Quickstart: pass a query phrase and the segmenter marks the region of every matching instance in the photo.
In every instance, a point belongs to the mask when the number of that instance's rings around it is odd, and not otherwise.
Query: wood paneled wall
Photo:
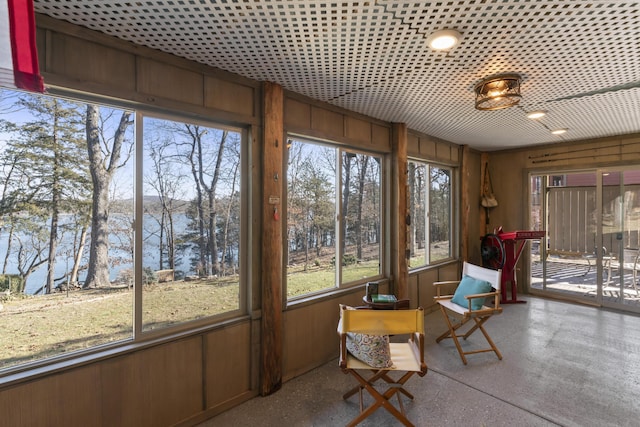
[[[124,100],[148,109],[160,108],[181,111],[208,119],[215,116],[217,120],[238,124],[258,123],[260,111],[260,83],[156,51],[141,48],[114,38],[82,28],[64,24],[51,18],[37,15],[37,41],[39,53],[41,72],[47,85],[63,87]]]
[[[291,92],[286,92],[286,97],[284,109],[284,123],[286,132],[329,141],[347,144],[356,147],[383,153],[391,153],[391,124],[369,118],[342,110],[328,104],[324,104]]]

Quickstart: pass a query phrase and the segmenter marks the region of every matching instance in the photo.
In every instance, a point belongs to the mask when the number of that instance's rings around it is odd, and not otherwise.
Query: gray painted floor
[[[486,328],[503,354],[503,361],[498,360],[493,353],[482,353],[468,356],[468,366],[463,365],[451,340],[435,343],[435,337],[446,329],[440,311],[427,314],[425,358],[430,370],[425,377],[413,376],[405,386],[416,398],[412,401],[404,400],[408,418],[417,426],[640,426],[640,317],[581,305],[524,296],[525,304],[503,305],[504,312],[487,322]],[[355,378],[340,371],[336,359],[283,385],[281,390],[267,397],[257,397],[201,424],[200,427],[235,426],[343,426],[359,412],[357,395],[344,402],[341,395],[355,384]],[[361,426],[395,426],[401,424],[383,409],[378,409]],[[463,346],[484,346],[484,337],[477,331]]]

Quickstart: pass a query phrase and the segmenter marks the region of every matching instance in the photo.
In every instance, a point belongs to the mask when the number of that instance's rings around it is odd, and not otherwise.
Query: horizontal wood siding
[[[337,143],[384,153],[389,153],[391,149],[391,125],[387,123],[376,121],[370,118],[343,110],[333,106],[309,99],[290,93],[285,93],[285,127],[287,132]]]
[[[410,158],[424,159],[426,160],[444,162],[442,163],[458,165],[461,161],[460,154],[461,146],[427,135],[413,131],[408,131],[408,140],[407,153]]]
[[[136,56],[130,53],[68,35],[55,32],[50,32],[44,64],[46,65],[45,72],[52,74],[58,74],[82,83],[89,83],[98,84],[125,91],[135,91],[136,87],[135,73],[136,69]]]
[[[204,105],[204,76],[200,73],[157,61],[145,58],[138,58],[137,62],[136,73],[137,90],[142,94],[169,99],[185,103],[191,103],[197,105]]]
[[[249,117],[256,116],[255,100],[258,99],[256,88],[238,83],[226,81],[222,79],[210,76],[205,76],[205,80],[204,107],[236,113]]]
[[[216,117],[219,121],[237,124],[256,124],[260,110],[259,105],[260,83],[153,50],[140,47],[83,28],[77,27],[43,16],[38,16],[38,44],[41,70],[46,84],[79,90],[120,99],[126,102],[142,103],[155,108],[165,108],[192,114],[205,118]]]

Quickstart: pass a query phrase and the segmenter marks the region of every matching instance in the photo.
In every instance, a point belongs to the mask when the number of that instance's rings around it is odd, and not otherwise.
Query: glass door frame
[[[529,171],[526,185],[530,186],[528,205],[529,228],[537,226],[534,222],[534,178],[541,177],[539,192],[540,219],[539,228],[547,230],[546,239],[540,244],[539,251],[542,275],[542,288],[533,287],[532,281],[534,265],[533,257],[529,257],[529,272],[528,291],[532,294],[537,294],[558,297],[575,301],[634,312],[640,312],[640,304],[629,304],[625,299],[624,286],[625,260],[624,255],[627,249],[627,241],[625,237],[626,187],[624,173],[630,171],[640,171],[640,165],[572,170]],[[595,268],[596,276],[591,282],[595,281],[595,293],[588,296],[584,291],[562,291],[548,287],[548,256],[550,216],[549,207],[550,187],[549,182],[550,176],[568,176],[574,174],[595,174],[595,203],[593,215],[589,214],[585,215],[585,227],[595,227],[595,234],[593,243],[594,255],[586,254],[589,269]],[[620,206],[611,207],[614,214],[621,216],[613,219],[612,232],[616,232],[610,243],[620,242],[618,247],[607,249],[617,253],[621,261],[614,260],[612,256],[603,253],[604,233],[604,226],[603,215],[605,210],[603,193],[605,188],[603,176],[616,172],[620,178],[617,195],[613,193],[613,200],[608,201]],[[617,282],[613,285],[619,288],[619,299],[605,298],[603,291],[605,285],[612,285],[607,281],[612,280],[617,272]],[[530,251],[533,256],[533,244]],[[640,242],[636,242],[636,246],[640,246]],[[615,267],[610,264],[615,261]],[[592,261],[596,266],[591,265]]]
[[[598,176],[602,190],[598,192],[601,198],[598,204],[600,211],[598,217],[599,221],[598,230],[602,235],[599,241],[604,241],[604,219],[606,212],[603,198],[604,190],[603,176],[611,174],[617,174],[618,180],[616,198],[614,202],[617,206],[613,206],[613,213],[614,229],[611,231],[616,233],[615,240],[617,247],[618,259],[615,267],[617,271],[617,282],[613,282],[613,267],[609,263],[608,268],[610,273],[607,277],[607,283],[599,287],[599,298],[603,307],[618,309],[635,312],[640,312],[640,305],[628,303],[633,300],[628,299],[625,291],[626,271],[631,268],[632,279],[635,283],[636,278],[637,256],[632,255],[633,261],[626,256],[628,251],[635,251],[636,255],[640,249],[640,242],[636,242],[636,248],[631,248],[628,235],[631,230],[626,227],[629,220],[630,207],[627,202],[627,188],[633,183],[627,183],[625,173],[633,171],[640,171],[640,167],[623,166],[598,169]],[[604,290],[608,288],[616,289],[619,296],[615,299],[605,298]],[[601,269],[607,263],[601,263]]]

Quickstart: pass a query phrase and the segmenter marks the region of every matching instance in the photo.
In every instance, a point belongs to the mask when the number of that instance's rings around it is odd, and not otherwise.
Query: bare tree
[[[32,222],[22,225],[28,228],[25,233],[15,233],[14,238],[16,241],[18,260],[17,266],[23,287],[27,282],[29,276],[42,265],[47,263],[48,258],[45,256],[47,248],[47,239],[45,230]],[[46,291],[46,281],[43,286],[39,287],[39,291]],[[18,289],[18,293],[24,291],[24,289]]]
[[[356,158],[356,163],[359,168],[358,183],[358,190],[356,208],[356,217],[354,226],[355,230],[356,246],[356,256],[359,260],[363,259],[363,235],[362,231],[363,225],[363,203],[365,188],[365,182],[369,160],[369,156],[365,155],[358,155]]]
[[[174,169],[176,157],[168,152],[170,147],[176,144],[171,140],[164,140],[157,144],[151,140],[147,145],[147,149],[151,163],[148,169],[150,173],[145,178],[145,182],[155,190],[158,197],[160,212],[148,213],[158,222],[159,258],[159,269],[165,269],[165,254],[169,270],[176,268],[176,234],[174,217],[177,210],[183,208],[182,203],[178,199],[184,177]]]
[[[229,229],[232,222],[232,214],[237,204],[237,194],[235,190],[238,179],[239,181],[239,176],[238,172],[240,164],[239,160],[240,158],[240,153],[238,152],[235,158],[237,159],[232,168],[232,181],[230,194],[227,201],[227,204],[222,232],[223,232],[221,253],[223,254],[223,258],[227,254],[230,245],[229,240]],[[222,267],[222,274],[226,276],[226,268],[227,262],[223,262]]]
[[[105,138],[101,124],[100,109],[97,105],[87,104],[86,119],[86,135],[93,189],[92,198],[91,240],[88,271],[84,287],[97,287],[109,285],[109,227],[108,223],[109,213],[109,190],[110,184],[117,169],[123,166],[130,158],[134,145],[130,144],[128,153],[122,153],[127,130],[133,123],[130,112],[122,112],[118,126],[114,133],[113,138]]]
[[[342,206],[342,219],[340,223],[340,253],[344,255],[347,241],[347,223],[349,208],[351,177],[351,166],[352,160],[356,155],[353,153],[346,152],[342,154],[343,162],[343,169],[342,173],[343,177]],[[336,262],[340,262],[337,259]]]
[[[188,157],[196,187],[196,205],[199,237],[198,241],[200,265],[204,270],[200,274],[213,275],[218,274],[219,268],[216,226],[217,218],[216,193],[221,171],[221,165],[229,131],[223,130],[217,145],[217,153],[211,178],[207,181],[208,176],[206,172],[207,162],[203,138],[209,131],[196,125],[185,124],[185,129],[191,140],[191,148]]]

